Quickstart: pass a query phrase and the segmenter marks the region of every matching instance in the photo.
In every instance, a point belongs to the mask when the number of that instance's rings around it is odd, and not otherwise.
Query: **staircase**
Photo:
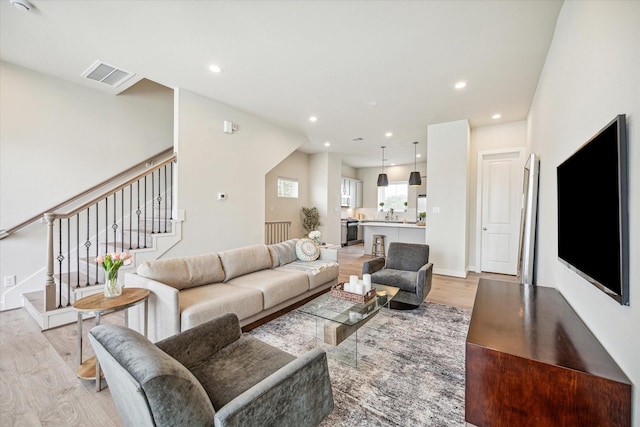
[[[120,268],[119,279],[123,282],[126,271],[135,271],[136,266],[148,260],[157,259],[181,240],[181,220],[176,218],[177,212],[173,205],[173,165],[177,160],[171,149],[171,153],[161,153],[153,161],[146,161],[143,169],[125,175],[121,174],[103,185],[96,195],[87,194],[74,198],[75,207],[64,206],[66,211],[56,210],[43,215],[48,226],[46,278],[43,289],[23,294],[24,307],[44,330],[75,322],[78,316],[72,305],[76,300],[104,290],[104,270],[95,262],[95,258],[108,252],[129,252],[132,256],[132,265]]]

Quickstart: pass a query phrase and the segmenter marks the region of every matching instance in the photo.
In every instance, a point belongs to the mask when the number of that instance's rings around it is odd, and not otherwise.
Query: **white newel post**
[[[44,303],[45,311],[48,311],[56,309],[56,290],[54,278],[54,223],[57,215],[50,213],[44,214],[44,216],[48,226],[47,233],[47,267],[45,284],[44,289]]]

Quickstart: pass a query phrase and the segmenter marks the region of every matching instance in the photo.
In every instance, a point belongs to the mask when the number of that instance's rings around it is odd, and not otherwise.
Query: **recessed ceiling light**
[[[372,106],[376,106],[377,104],[377,102],[372,100],[373,101],[369,101],[368,104],[368,105]]]
[[[309,121],[314,122],[318,121],[317,120],[317,117],[315,116],[310,116],[309,119]]]
[[[215,64],[211,64],[209,67],[209,70],[214,73],[220,73],[224,70],[220,66]]]
[[[463,81],[459,81],[461,82],[457,82],[454,87],[457,89],[462,89],[466,87],[467,83]]]
[[[494,114],[492,117],[492,119],[499,119],[503,116],[500,114]]]
[[[420,158],[421,156],[421,154],[419,153],[415,155],[417,156],[415,157]]]
[[[325,148],[326,147],[329,147],[331,145],[330,142],[329,143],[328,141],[324,143]]]
[[[390,166],[395,166],[395,163],[390,163]]]
[[[386,132],[385,135],[386,137],[390,137],[394,135],[393,134],[392,132]]]

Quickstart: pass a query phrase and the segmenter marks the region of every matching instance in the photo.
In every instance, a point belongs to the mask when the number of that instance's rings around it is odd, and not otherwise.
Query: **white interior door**
[[[484,155],[482,159],[482,196],[481,203],[482,207],[481,222],[481,271],[515,275],[517,271],[517,265],[522,187],[524,154],[520,150],[515,152],[500,153]]]

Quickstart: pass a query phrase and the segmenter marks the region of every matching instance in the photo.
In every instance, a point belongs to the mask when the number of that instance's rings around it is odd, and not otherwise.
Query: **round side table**
[[[78,332],[79,358],[79,366],[77,372],[78,377],[85,379],[96,379],[96,391],[101,391],[101,373],[99,363],[95,356],[83,361],[82,351],[83,331],[83,314],[92,312],[95,316],[95,325],[100,325],[100,319],[102,315],[129,308],[138,304],[144,303],[144,336],[147,336],[148,318],[148,298],[151,292],[147,289],[141,288],[123,288],[122,294],[117,297],[108,298],[104,296],[102,292],[85,297],[76,301],[73,305],[77,312],[78,318],[77,322]],[[128,326],[128,314],[125,310],[125,325]]]

